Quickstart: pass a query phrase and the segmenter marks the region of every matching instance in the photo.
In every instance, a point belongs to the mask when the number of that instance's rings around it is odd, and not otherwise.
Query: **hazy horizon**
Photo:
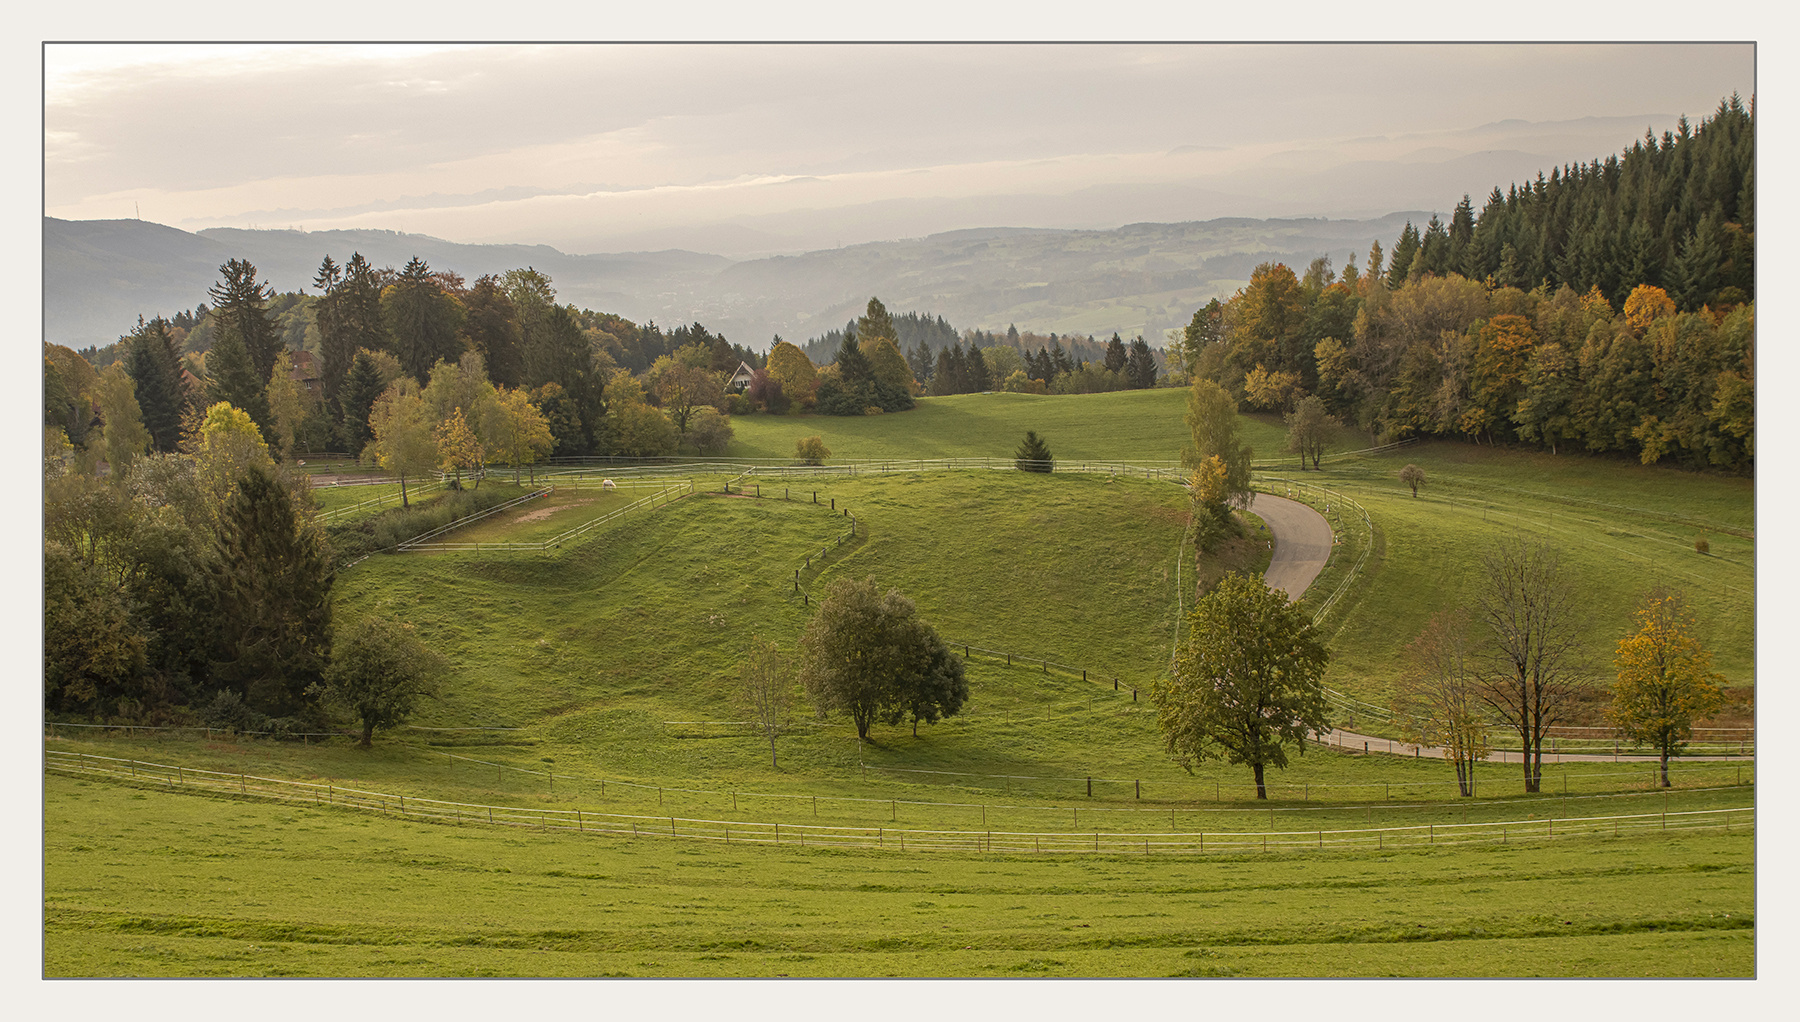
[[[984,227],[1091,229],[1232,217],[1365,219],[1413,209],[1447,213],[1465,192],[1479,205],[1490,189],[1621,151],[1649,130],[1659,135],[1683,115],[1696,124],[1733,92],[1752,99],[1755,48],[1749,44],[734,44],[375,45],[45,44],[45,214],[64,219],[142,219],[194,232],[209,227],[396,230],[467,244],[544,244],[573,255],[680,248],[741,259]],[[257,124],[255,144],[229,145],[194,125]]]

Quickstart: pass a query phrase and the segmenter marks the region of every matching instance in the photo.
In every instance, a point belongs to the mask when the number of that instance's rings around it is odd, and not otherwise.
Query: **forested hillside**
[[[1264,263],[1234,297],[1200,308],[1185,331],[1184,353],[1191,370],[1223,385],[1246,407],[1293,413],[1311,395],[1341,421],[1388,439],[1429,436],[1623,453],[1649,463],[1667,459],[1686,465],[1749,473],[1754,465],[1754,118],[1734,95],[1701,125],[1639,142],[1622,156],[1552,171],[1550,178],[1492,193],[1478,218],[1466,196],[1446,228],[1433,216],[1422,235],[1408,222],[1386,262],[1378,242],[1362,268],[1315,259],[1302,276],[1280,263]]]

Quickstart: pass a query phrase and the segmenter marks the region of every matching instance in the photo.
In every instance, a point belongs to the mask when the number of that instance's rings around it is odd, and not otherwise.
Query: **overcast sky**
[[[1440,209],[1557,163],[1603,156],[1684,113],[1697,122],[1730,93],[1753,95],[1755,50],[1747,44],[849,45],[48,45],[45,49],[45,209],[67,219],[141,218],[193,231],[210,226],[397,229],[466,242],[545,243],[573,253],[682,247],[738,256],[815,248],[974,226],[1113,227],[1125,222],[1239,216],[1372,216],[1403,209]]]

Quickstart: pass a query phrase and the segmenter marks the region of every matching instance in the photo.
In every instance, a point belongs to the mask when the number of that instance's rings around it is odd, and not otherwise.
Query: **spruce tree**
[[[1119,334],[1115,332],[1107,344],[1103,365],[1106,371],[1112,373],[1119,373],[1124,369],[1128,359],[1127,349]]]
[[[180,440],[182,416],[187,406],[186,395],[180,380],[180,363],[174,352],[173,340],[167,329],[167,322],[159,317],[146,324],[140,319],[138,328],[130,337],[124,362],[126,371],[134,381],[137,398],[154,450],[165,453],[174,452]]]
[[[220,266],[221,281],[209,288],[208,294],[215,302],[214,315],[223,330],[235,329],[256,376],[258,389],[265,386],[272,372],[281,342],[277,326],[266,310],[266,304],[275,294],[267,282],[258,282],[256,266],[244,260],[233,259]]]
[[[980,350],[972,342],[965,357],[968,392],[979,393],[992,390],[994,383],[990,369]]]
[[[343,415],[340,436],[348,454],[359,456],[372,437],[369,422],[369,415],[375,401],[384,389],[378,369],[368,351],[357,351],[339,394],[339,402]]]
[[[248,414],[266,440],[272,435],[271,415],[266,396],[266,376],[259,377],[245,346],[235,327],[226,324],[221,330],[206,358],[209,403],[226,402]]]
[[[352,326],[345,312],[347,297],[343,275],[339,268],[327,254],[323,259],[313,281],[314,286],[322,292],[314,307],[316,325],[319,332],[320,376],[321,393],[328,407],[336,407],[340,388],[354,358],[356,350]]]
[[[1134,340],[1126,366],[1126,375],[1133,389],[1149,389],[1156,385],[1157,367],[1153,353],[1146,342],[1141,337]]]
[[[308,690],[320,682],[330,652],[331,590],[335,574],[329,548],[320,528],[301,513],[288,489],[261,466],[251,466],[240,476],[225,507],[217,541],[222,643],[213,662],[213,677],[239,693],[250,708],[273,717],[292,717],[304,708]]]
[[[1054,468],[1054,458],[1046,443],[1034,431],[1028,430],[1023,441],[1015,452],[1015,465],[1020,471],[1050,473]]]

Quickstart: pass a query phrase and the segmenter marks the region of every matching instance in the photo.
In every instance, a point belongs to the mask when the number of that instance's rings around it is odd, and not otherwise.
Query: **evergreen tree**
[[[368,351],[357,351],[339,394],[339,401],[343,415],[341,435],[346,451],[353,455],[360,455],[372,437],[369,424],[370,411],[384,388],[379,370]]]
[[[266,439],[272,432],[271,414],[266,397],[266,376],[259,377],[235,326],[222,327],[207,358],[208,404],[224,401],[247,413]]]
[[[344,265],[336,313],[340,320],[351,350],[390,351],[390,346],[381,311],[382,277],[392,271],[378,271],[357,251]]]
[[[1157,368],[1154,356],[1147,343],[1140,337],[1133,341],[1125,369],[1125,375],[1129,378],[1131,387],[1135,389],[1146,389],[1156,386]]]
[[[343,273],[327,254],[322,261],[312,284],[322,292],[314,307],[315,321],[319,334],[319,378],[321,393],[329,408],[337,408],[340,389],[355,357],[356,349],[354,332],[345,308],[348,301]]]
[[[239,694],[250,708],[273,717],[291,717],[303,710],[310,689],[319,683],[330,653],[331,593],[335,573],[323,532],[296,505],[291,493],[265,469],[253,465],[242,473],[225,508],[217,541],[222,643],[212,668],[214,677]]]
[[[247,261],[232,258],[220,267],[221,281],[209,288],[208,294],[215,302],[213,313],[222,331],[235,330],[246,353],[259,391],[271,376],[280,343],[280,330],[265,306],[275,293],[266,282],[257,282],[255,266]]]
[[[1028,430],[1022,442],[1015,452],[1015,465],[1021,471],[1044,473],[1054,472],[1054,458],[1046,443],[1033,430]]]
[[[987,392],[993,389],[994,383],[990,369],[980,349],[971,344],[965,356],[965,363],[968,392],[975,393]]]
[[[1414,259],[1417,255],[1420,243],[1419,233],[1409,220],[1405,225],[1392,253],[1387,272],[1388,285],[1390,289],[1396,289],[1406,282]]]
[[[1127,350],[1119,334],[1115,332],[1107,345],[1103,364],[1106,372],[1119,373],[1124,369],[1128,358]]]
[[[140,317],[138,328],[130,338],[124,365],[135,385],[136,395],[154,450],[165,453],[175,451],[180,441],[182,417],[187,408],[186,394],[180,379],[181,366],[166,321],[159,317],[145,324]]]
[[[382,303],[383,318],[404,371],[417,380],[424,380],[437,361],[455,362],[461,355],[462,309],[443,289],[424,261],[415,256],[409,260],[391,289],[384,295]]]
[[[1417,261],[1425,273],[1441,276],[1447,272],[1451,266],[1449,234],[1435,212],[1428,222]]]

